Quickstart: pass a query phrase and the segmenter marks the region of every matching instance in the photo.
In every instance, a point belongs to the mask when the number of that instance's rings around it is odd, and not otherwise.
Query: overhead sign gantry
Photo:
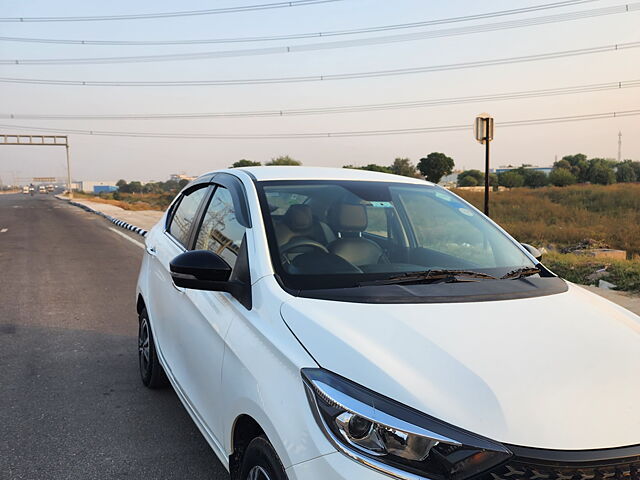
[[[58,146],[65,147],[67,166],[67,185],[70,198],[73,198],[71,178],[70,167],[69,145],[67,136],[57,135],[38,135],[16,134],[0,134],[0,145],[43,146]]]

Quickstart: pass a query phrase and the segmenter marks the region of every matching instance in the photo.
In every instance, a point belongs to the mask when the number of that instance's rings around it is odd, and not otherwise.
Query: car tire
[[[142,381],[145,386],[152,389],[162,388],[169,385],[166,375],[158,359],[154,340],[150,325],[149,318],[146,309],[143,309],[139,316],[138,349],[138,361]]]
[[[239,480],[287,480],[287,475],[281,462],[271,444],[264,436],[259,436],[251,441],[244,452]]]

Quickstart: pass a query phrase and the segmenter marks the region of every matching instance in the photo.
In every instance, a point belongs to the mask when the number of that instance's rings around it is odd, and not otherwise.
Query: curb
[[[133,232],[143,237],[147,235],[148,231],[141,228],[118,219],[108,215],[102,212],[92,209],[92,208],[78,202],[56,196],[56,198],[60,200],[65,201],[70,204],[80,208],[88,212],[93,213],[102,217],[110,221],[116,225],[122,228]]]

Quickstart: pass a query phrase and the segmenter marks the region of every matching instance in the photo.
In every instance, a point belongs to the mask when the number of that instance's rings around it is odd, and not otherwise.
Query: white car
[[[137,290],[140,369],[144,385],[154,388],[170,383],[233,480],[369,480],[400,479],[465,480],[472,477],[489,480],[637,480],[640,476],[640,317],[556,276],[538,261],[536,250],[520,244],[474,207],[447,190],[419,179],[356,170],[295,167],[259,167],[218,171],[201,176],[180,193],[160,222],[148,234]]]

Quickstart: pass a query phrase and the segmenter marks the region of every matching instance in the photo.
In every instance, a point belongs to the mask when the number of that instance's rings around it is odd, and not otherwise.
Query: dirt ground
[[[151,229],[160,219],[164,213],[163,211],[147,210],[135,211],[125,210],[117,206],[103,203],[97,203],[82,199],[73,199],[77,202],[87,206],[97,211],[101,212],[140,228],[147,230]]]

